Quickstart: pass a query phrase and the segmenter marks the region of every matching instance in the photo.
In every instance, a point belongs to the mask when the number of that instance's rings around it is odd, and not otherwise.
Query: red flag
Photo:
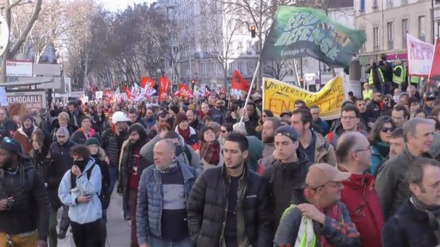
[[[131,91],[127,85],[124,85],[124,90],[127,95],[127,98],[130,99],[133,97],[131,93]]]
[[[193,92],[189,86],[185,84],[181,83],[179,85],[179,89],[178,91],[181,97],[189,98],[193,97]]]
[[[141,87],[145,89],[148,87],[153,88],[155,87],[156,83],[151,77],[147,77],[145,76],[141,78]]]
[[[221,89],[221,93],[226,94],[226,88],[224,85]]]
[[[439,67],[440,59],[440,39],[437,39],[435,45],[434,56],[432,62],[430,73],[428,79],[429,77],[429,83],[433,83],[435,81],[440,81],[440,65]]]
[[[160,86],[159,95],[159,101],[162,101],[167,99],[168,97],[168,93],[171,87],[171,82],[168,77],[164,76],[161,76],[159,79]]]
[[[235,70],[234,73],[232,80],[231,87],[231,89],[234,89],[239,91],[243,91],[246,93],[249,91],[250,87],[250,85],[247,80],[244,79],[238,70]]]

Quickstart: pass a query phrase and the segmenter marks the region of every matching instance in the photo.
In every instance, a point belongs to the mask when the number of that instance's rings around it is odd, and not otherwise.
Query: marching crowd
[[[275,116],[270,110],[262,109],[261,95],[254,93],[251,101],[244,107],[244,98],[228,98],[223,94],[197,99],[173,99],[158,105],[126,101],[111,104],[108,100],[87,102],[71,101],[66,105],[52,104],[50,109],[33,109],[29,112],[21,105],[13,105],[0,111],[0,246],[16,247],[41,246],[56,247],[58,239],[64,239],[70,226],[76,247],[97,247],[106,245],[106,210],[111,202],[110,196],[114,190],[122,197],[121,217],[131,222],[130,246],[155,247],[223,246],[227,247],[268,246],[282,247],[297,246],[432,247],[440,244],[440,101],[433,91],[419,92],[408,86],[408,92],[395,89],[393,98],[374,90],[370,98],[351,98],[341,105],[340,118],[332,121],[321,120],[319,106],[307,107],[304,101],[296,100],[294,108]],[[58,226],[57,214],[61,209],[62,216]]]

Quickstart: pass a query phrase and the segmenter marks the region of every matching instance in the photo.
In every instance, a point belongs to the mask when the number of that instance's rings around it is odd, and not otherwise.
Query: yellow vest
[[[385,82],[383,74],[380,68],[376,67],[376,71],[377,69],[381,82],[379,83],[383,84]],[[372,85],[373,83],[373,68],[371,68],[370,71],[368,81],[368,83]]]
[[[401,70],[400,76],[398,76],[393,73],[393,81],[395,83],[400,84],[405,81],[406,72],[404,67],[401,65],[396,66],[393,70],[394,73],[396,70],[396,69],[400,68]]]
[[[372,99],[373,94],[373,90],[371,89],[367,90],[363,90],[363,99]]]
[[[416,76],[411,76],[410,79],[410,83],[414,83],[418,84],[420,80],[420,77]]]
[[[304,247],[315,247],[317,240],[315,233],[314,234],[313,224],[312,220],[309,217],[303,216],[302,217],[299,229],[297,234],[297,238],[295,242],[295,246]],[[291,206],[284,211],[283,216],[287,213],[296,208],[296,205],[292,204],[291,205]]]

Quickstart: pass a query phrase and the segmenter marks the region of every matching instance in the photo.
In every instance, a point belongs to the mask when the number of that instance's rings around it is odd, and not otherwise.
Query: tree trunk
[[[227,76],[228,68],[228,64],[226,60],[225,62],[224,62],[222,67],[223,67],[224,76],[224,80],[223,85],[224,86],[226,91],[228,91],[228,74]]]
[[[35,4],[35,8],[31,18],[26,27],[18,39],[11,48],[8,43],[7,47],[6,45],[5,51],[2,56],[2,61],[1,68],[2,74],[1,76],[2,82],[6,82],[6,65],[7,61],[10,57],[14,57],[19,49],[23,44],[25,42],[28,35],[38,17],[39,13],[40,13],[42,4],[42,0],[38,0]],[[9,28],[11,27],[11,14],[12,8],[17,6],[10,6],[10,0],[5,0],[5,19],[7,23]]]

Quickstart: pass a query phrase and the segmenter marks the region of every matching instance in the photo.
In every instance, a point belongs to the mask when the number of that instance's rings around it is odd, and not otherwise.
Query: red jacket
[[[346,205],[352,220],[360,234],[361,246],[382,247],[381,238],[381,232],[384,226],[384,220],[379,197],[374,188],[375,179],[372,175],[366,174],[362,175],[352,174],[349,179],[342,182],[344,188],[341,193],[341,201]],[[339,167],[340,170],[344,171],[344,168]]]

